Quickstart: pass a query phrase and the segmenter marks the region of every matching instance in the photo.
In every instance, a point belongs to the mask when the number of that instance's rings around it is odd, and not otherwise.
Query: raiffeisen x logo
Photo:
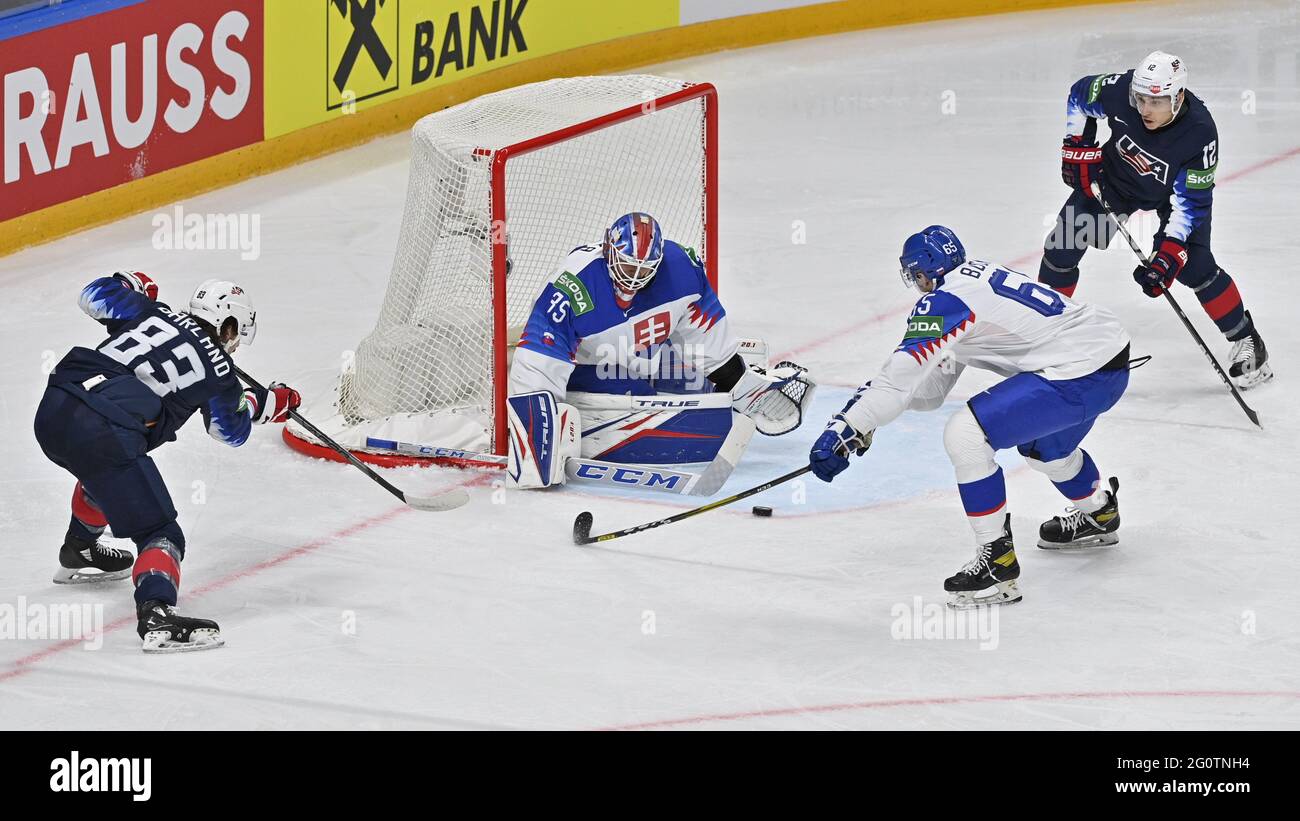
[[[383,7],[385,0],[367,0],[364,4],[358,0],[331,0],[339,13],[350,20],[353,30],[333,77],[336,88],[341,92],[345,90],[357,58],[364,47],[381,76],[387,78],[393,62],[374,27],[376,5]]]
[[[396,90],[399,84],[400,62],[399,35],[399,0],[328,0],[327,51],[330,80],[327,90],[327,109],[335,109],[348,103],[363,100]]]

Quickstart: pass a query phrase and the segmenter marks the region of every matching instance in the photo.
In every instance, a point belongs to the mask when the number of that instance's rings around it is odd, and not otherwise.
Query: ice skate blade
[[[947,604],[949,608],[957,610],[972,609],[982,607],[1015,603],[1021,601],[1023,597],[1020,591],[1016,579],[1011,581],[999,583],[982,591],[971,591],[953,592]],[[976,595],[987,590],[995,591],[982,596]]]
[[[191,640],[187,642],[172,641],[170,631],[161,630],[146,633],[143,645],[143,652],[151,654],[159,654],[214,649],[224,646],[224,639],[218,631],[206,630],[196,630],[191,633]]]
[[[60,567],[55,573],[52,581],[56,584],[96,584],[126,579],[130,577],[133,568],[129,567],[119,571],[100,571],[89,568],[73,569]]]
[[[1233,378],[1234,382],[1239,389],[1245,391],[1259,386],[1269,381],[1273,378],[1274,374],[1270,365],[1266,364],[1257,370]]]
[[[1114,547],[1119,541],[1117,533],[1108,533],[1070,542],[1060,543],[1047,541],[1040,538],[1036,546],[1042,549],[1066,552],[1096,548]]]

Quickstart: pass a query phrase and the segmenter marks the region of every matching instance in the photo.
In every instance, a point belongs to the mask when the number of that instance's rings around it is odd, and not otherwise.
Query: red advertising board
[[[10,39],[0,45],[0,144],[4,145],[0,181],[0,221],[262,140],[263,131],[263,0],[206,0],[202,2],[147,1]]]

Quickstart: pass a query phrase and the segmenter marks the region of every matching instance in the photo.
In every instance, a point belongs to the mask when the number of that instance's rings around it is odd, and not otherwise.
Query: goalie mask
[[[645,213],[633,212],[620,217],[605,233],[605,254],[610,275],[617,287],[625,293],[634,293],[650,282],[662,261],[664,253],[664,240],[660,226],[654,218]]]
[[[233,282],[211,279],[200,284],[191,299],[188,312],[193,316],[206,322],[214,328],[219,336],[227,320],[234,318],[238,332],[233,339],[222,344],[227,353],[232,353],[242,344],[251,345],[256,335],[256,313],[250,298],[242,288]]]

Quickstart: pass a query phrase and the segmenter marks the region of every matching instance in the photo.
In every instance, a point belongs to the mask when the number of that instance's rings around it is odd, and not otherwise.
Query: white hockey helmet
[[[1179,94],[1187,88],[1187,69],[1179,57],[1160,51],[1155,51],[1145,57],[1135,68],[1129,91],[1129,99],[1134,108],[1142,111],[1138,98],[1148,98],[1169,97],[1171,105],[1171,118],[1177,116],[1180,106]]]
[[[256,334],[256,312],[249,296],[241,287],[230,281],[211,279],[199,285],[190,300],[189,313],[211,325],[218,333],[228,319],[235,318],[238,332],[234,339],[224,345],[229,354],[241,344],[252,345]]]

